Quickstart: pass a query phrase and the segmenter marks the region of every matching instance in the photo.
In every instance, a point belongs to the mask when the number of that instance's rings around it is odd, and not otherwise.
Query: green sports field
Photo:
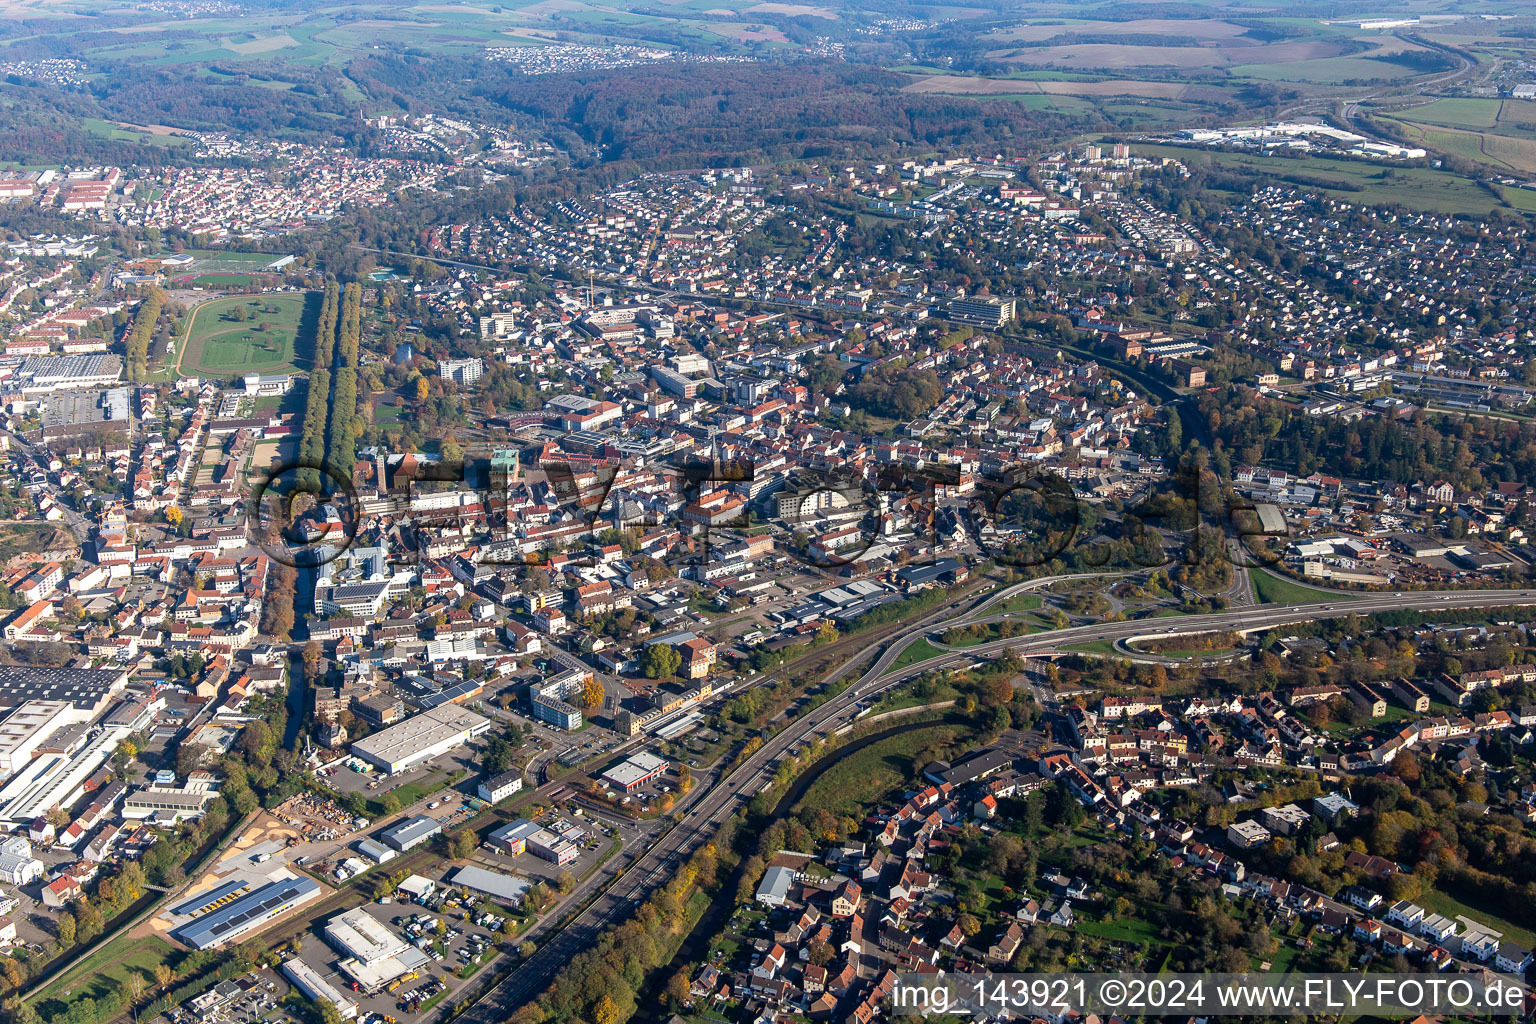
[[[226,286],[249,287],[272,283],[274,279],[267,276],[227,272],[212,272],[197,275],[187,282],[195,287],[215,287]]]
[[[271,373],[289,372],[299,367],[296,357],[300,332],[313,330],[312,318],[305,316],[309,293],[288,293],[275,295],[241,296],[217,299],[198,305],[189,317],[188,333],[179,368],[182,375],[228,376],[250,372]],[[246,319],[238,319],[241,308]],[[310,347],[307,341],[302,350],[307,352]]]

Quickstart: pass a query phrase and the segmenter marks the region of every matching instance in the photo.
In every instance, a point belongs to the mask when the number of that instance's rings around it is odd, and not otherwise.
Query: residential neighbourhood
[[[571,4],[314,13],[157,0],[105,11],[71,43],[38,11],[5,43],[0,221],[0,1009],[9,1024],[767,1024],[893,1020],[901,983],[1014,974],[1435,975],[1511,986],[1529,1019],[1536,930],[1536,382],[1531,182],[1500,124],[1530,113],[1524,12],[1372,19],[1235,17],[1197,46],[1138,14],[1136,50],[1223,51],[1219,70],[1124,82],[1096,63],[1123,23],[966,8],[911,17],[851,2],[655,12]],[[1338,71],[1322,89],[1251,73],[1290,22]],[[1494,100],[1480,149],[1441,121]],[[973,1013],[1062,1024],[1119,1015]],[[1070,78],[1021,70],[1045,49]],[[195,81],[169,68],[207,43]]]

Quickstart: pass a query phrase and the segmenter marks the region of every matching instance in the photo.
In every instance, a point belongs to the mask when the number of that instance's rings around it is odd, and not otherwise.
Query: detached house
[[[1000,964],[1007,964],[1012,960],[1023,940],[1025,932],[1019,923],[1013,921],[988,949],[986,955],[988,960]]]

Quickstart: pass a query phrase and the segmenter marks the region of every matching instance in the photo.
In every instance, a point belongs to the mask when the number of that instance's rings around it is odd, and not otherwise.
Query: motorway
[[[715,829],[755,795],[772,776],[779,756],[825,724],[857,710],[847,692],[802,717],[770,739],[723,781],[717,768],[700,778],[688,794],[681,796],[674,811],[674,824],[651,840],[649,822],[642,840],[651,843],[635,862],[619,869],[616,879],[607,866],[582,882],[568,900],[574,906],[588,900],[612,878],[612,884],[556,934],[544,941],[532,958],[516,967],[511,976],[486,994],[461,1018],[479,1024],[501,1024],[519,1007],[542,992],[575,955],[588,948],[609,927],[626,919],[639,904],[655,892]],[[1104,578],[1112,573],[1046,577],[1009,586],[956,613],[949,606],[935,610],[883,647],[878,642],[836,665],[820,682],[829,683],[843,676],[878,650],[883,656],[859,679],[858,687],[887,671],[891,660],[913,639],[927,631],[980,615],[1016,594],[1075,578]],[[627,838],[626,847],[641,844]]]
[[[1097,641],[1218,631],[1253,631],[1292,623],[1392,610],[1444,611],[1449,609],[1536,604],[1536,591],[1410,592],[1337,597],[1309,604],[1248,607],[1232,611],[1179,617],[1175,626],[1162,619],[1091,624],[985,643],[890,671],[907,644],[939,628],[1002,618],[988,609],[1017,593],[1055,582],[1063,577],[1034,580],[1003,589],[967,611],[935,622],[929,619],[862,652],[827,674],[826,681],[836,680],[877,649],[880,655],[847,690],[781,729],[723,779],[712,773],[679,802],[674,824],[581,913],[498,986],[484,995],[462,1018],[475,1024],[501,1024],[519,1007],[537,996],[578,953],[592,946],[605,929],[620,922],[672,876],[675,870],[719,827],[770,782],[783,755],[817,734],[826,734],[851,721],[867,700],[917,675],[1013,650],[1022,655],[1053,653],[1065,645]],[[604,874],[600,872],[588,881],[595,887]]]
[[[1369,126],[1357,123],[1362,105],[1385,99],[1400,98],[1405,99],[1433,96],[1432,90],[1453,83],[1477,70],[1478,64],[1459,51],[1418,34],[1399,30],[1391,34],[1407,43],[1443,53],[1454,58],[1459,65],[1451,70],[1410,79],[1406,82],[1383,85],[1351,98],[1327,96],[1308,96],[1278,111],[1274,120],[1284,121],[1303,114],[1318,114],[1332,107],[1340,118],[1353,128],[1374,136]]]
[[[1536,605],[1536,591],[1482,590],[1447,594],[1432,592],[1410,592],[1336,597],[1327,601],[1295,605],[1274,605],[1242,608],[1226,612],[1086,625],[979,644],[910,666],[900,678],[973,660],[978,656],[995,656],[1010,648],[1021,655],[1038,655],[1058,652],[1064,647],[1096,641],[1178,636],[1220,631],[1253,632],[1293,623],[1407,609],[1435,612],[1458,608]],[[969,616],[965,622],[993,622],[1004,616]]]

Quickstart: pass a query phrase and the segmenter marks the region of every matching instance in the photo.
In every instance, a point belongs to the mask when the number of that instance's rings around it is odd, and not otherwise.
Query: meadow
[[[275,295],[241,296],[210,300],[197,306],[189,316],[186,339],[181,348],[180,373],[190,375],[227,376],[251,372],[270,373],[288,372],[300,367],[298,339],[301,333],[313,329],[310,318],[311,293],[288,293]],[[237,319],[239,309],[245,310],[246,319]]]
[[[152,936],[109,943],[62,972],[35,997],[33,1004],[45,1012],[57,1008],[62,1018],[62,1009],[71,1002],[87,997],[100,998],[109,995],[116,987],[125,985],[129,972],[139,974],[151,989],[155,988],[154,967],[162,963],[175,964],[183,955],[162,938]]]
[[[1269,82],[1284,82],[1325,86],[1352,83],[1405,81],[1415,76],[1415,72],[1404,66],[1362,55],[1337,55],[1306,60],[1244,63],[1228,68],[1233,76]]]
[[[922,752],[946,746],[963,731],[960,726],[937,724],[917,728],[873,743],[849,754],[839,762],[827,768],[805,793],[797,806],[807,808],[823,808],[835,814],[855,814],[911,780],[922,766],[917,759]]]
[[[147,127],[115,123],[96,118],[86,118],[81,121],[81,126],[93,134],[109,140],[145,143],[152,145],[171,147],[190,145],[192,140],[186,137]]]
[[[1408,137],[1434,150],[1501,169],[1526,173],[1536,172],[1536,102],[1488,97],[1451,97],[1381,115],[1395,122]],[[1520,201],[1511,204],[1525,210]]]
[[[1358,595],[1344,593],[1330,594],[1292,582],[1260,568],[1255,567],[1248,570],[1256,597],[1261,604],[1292,604],[1313,603],[1331,596],[1343,600],[1354,600]]]
[[[1501,198],[1474,181],[1450,171],[1428,168],[1385,166],[1367,162],[1319,157],[1266,156],[1247,152],[1234,152],[1168,145],[1136,145],[1132,150],[1142,155],[1174,157],[1196,167],[1203,164],[1244,170],[1329,194],[1343,201],[1364,204],[1396,204],[1412,209],[1450,214],[1484,215],[1492,209],[1506,205]]]

